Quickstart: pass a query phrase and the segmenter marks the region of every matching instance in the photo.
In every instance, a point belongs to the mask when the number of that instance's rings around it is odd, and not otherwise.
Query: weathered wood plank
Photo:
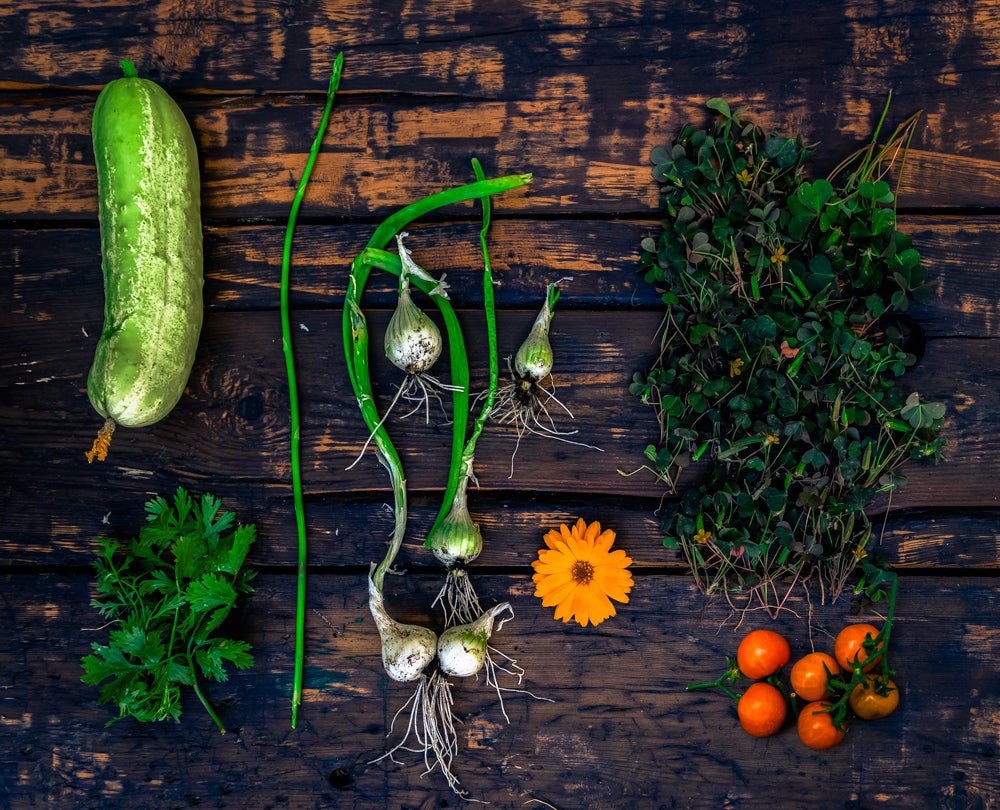
[[[295,541],[288,506],[289,489],[287,391],[277,318],[273,312],[216,312],[208,319],[189,391],[169,418],[148,429],[117,431],[108,462],[87,466],[83,454],[99,425],[83,390],[94,339],[53,320],[19,319],[3,336],[0,367],[5,372],[0,459],[10,472],[3,483],[7,502],[22,504],[6,516],[5,543],[12,547],[8,561],[79,560],[104,515],[140,515],[143,497],[172,491],[178,484],[236,498],[235,510],[247,521],[280,508],[272,537],[275,559],[289,561]],[[597,313],[569,311],[558,313],[554,335],[560,396],[574,412],[580,437],[603,448],[602,452],[526,436],[510,468],[516,439],[509,430],[490,426],[480,441],[477,467],[481,493],[494,506],[508,498],[558,504],[567,510],[597,494],[638,501],[652,513],[665,490],[649,473],[621,476],[644,465],[643,448],[656,437],[652,412],[626,392],[632,372],[641,367],[659,317],[654,311]],[[330,548],[317,561],[345,564],[337,534],[362,527],[389,493],[385,474],[372,455],[348,472],[367,434],[351,400],[341,356],[337,310],[295,313],[309,331],[296,334],[303,431],[303,463],[307,493],[317,512],[314,530]],[[904,386],[948,404],[948,462],[933,468],[914,463],[905,468],[910,482],[892,498],[892,512],[909,509],[996,509],[1000,461],[996,442],[998,398],[995,340],[930,339],[922,364],[904,378]],[[411,418],[391,425],[391,434],[402,452],[410,488],[426,526],[445,480],[451,428]],[[512,310],[501,314],[501,352],[513,351],[532,313]],[[899,554],[935,559],[938,533],[920,530],[917,541]],[[388,527],[382,533],[365,531],[355,565],[377,556]],[[987,544],[958,565],[996,565],[996,544],[979,531]],[[383,363],[378,363],[381,396],[386,403],[394,384]],[[470,343],[478,381],[485,363],[482,348]],[[366,505],[351,519],[338,511],[345,502]],[[90,312],[85,331],[96,336],[100,313]],[[372,315],[377,334],[388,314],[380,310]],[[653,527],[646,525],[654,551],[660,541]],[[123,532],[136,531],[134,521],[118,524]],[[50,558],[46,538],[52,538],[58,553]],[[30,551],[25,538],[41,541],[37,551]],[[58,497],[39,499],[38,492],[59,493]],[[467,324],[475,322],[473,313],[462,312]]]
[[[0,62],[4,88],[98,88],[108,81],[120,58],[132,57],[143,71],[177,91],[240,93],[323,91],[335,53],[348,53],[344,93],[397,92],[425,99],[437,96],[512,101],[557,96],[594,108],[593,122],[614,149],[624,130],[673,106],[678,96],[728,95],[744,103],[774,98],[780,118],[803,119],[808,140],[867,136],[888,91],[904,106],[924,107],[935,127],[926,140],[939,144],[931,151],[973,156],[990,140],[981,133],[997,130],[998,102],[980,91],[998,70],[999,53],[991,34],[998,25],[998,10],[989,0],[929,9],[913,0],[894,4],[890,14],[874,0],[858,0],[834,5],[816,0],[802,4],[794,21],[778,6],[733,4],[720,14],[695,1],[666,5],[635,0],[575,3],[569,8],[534,2],[481,10],[459,1],[387,9],[361,2],[231,3],[223,14],[213,2],[128,5],[120,1],[68,8],[50,0],[32,0],[0,9],[0,32],[9,45]]]
[[[787,634],[795,655],[831,646],[829,635],[853,620],[845,600],[829,606],[793,599],[796,612],[774,621],[749,613],[740,630],[723,600],[707,601],[678,577],[640,576],[628,605],[597,630],[562,625],[534,598],[527,576],[482,578],[479,589],[487,603],[508,599],[516,614],[493,641],[527,669],[523,686],[552,703],[509,692],[504,698],[505,722],[495,694],[467,682],[454,685],[460,749],[455,768],[469,791],[503,810],[519,809],[532,797],[567,807],[659,807],[720,808],[737,800],[742,808],[766,808],[786,803],[895,808],[925,806],[987,807],[1000,789],[996,760],[995,614],[1000,607],[1000,581],[908,577],[901,583],[890,658],[903,696],[899,711],[883,721],[853,727],[841,747],[814,754],[803,747],[790,727],[763,741],[741,733],[730,701],[720,692],[685,693],[684,685],[716,677],[744,631],[765,624]],[[9,620],[8,642],[0,650],[0,715],[6,743],[0,753],[3,797],[11,806],[184,807],[194,804],[244,808],[289,807],[394,808],[458,803],[437,774],[421,777],[422,762],[407,754],[400,765],[367,763],[383,754],[388,726],[409,691],[384,677],[362,576],[313,577],[309,593],[307,689],[297,731],[288,727],[294,577],[262,575],[230,629],[254,644],[256,667],[205,689],[232,733],[220,736],[191,695],[181,725],[120,722],[104,729],[115,709],[94,703],[96,690],[79,682],[79,661],[93,641],[103,640],[85,576],[3,576],[0,600]],[[439,623],[427,613],[438,584],[434,577],[409,577],[387,581],[390,603],[402,620]]]
[[[489,246],[492,271],[497,284],[494,294],[498,308],[538,309],[544,299],[547,284],[563,279],[560,309],[660,307],[659,293],[637,273],[641,238],[655,231],[656,223],[637,220],[513,220],[498,217],[491,226]],[[103,295],[100,265],[100,237],[97,228],[10,230],[0,246],[0,271],[12,281],[0,294],[0,301],[14,315],[59,319],[79,317],[81,300],[90,299],[100,307]],[[205,232],[205,305],[208,310],[275,309],[279,306],[282,252],[285,235],[284,226],[206,227]],[[294,309],[342,306],[351,262],[364,247],[377,226],[373,224],[315,225],[309,223],[296,227],[292,258],[290,303]],[[482,308],[482,251],[479,244],[479,220],[424,221],[408,228],[408,245],[417,261],[435,274],[447,273],[453,305],[460,308]],[[387,273],[372,273],[364,298],[367,306],[393,307],[397,298],[398,281]]]
[[[655,219],[541,220],[499,219],[491,227],[489,247],[494,276],[500,283],[494,292],[498,308],[531,309],[541,304],[547,284],[564,278],[559,309],[656,309],[662,307],[657,290],[637,273],[641,239],[659,233]],[[930,302],[910,305],[909,314],[928,337],[1000,337],[1000,298],[996,293],[994,256],[1000,253],[1000,231],[991,217],[900,216],[899,228],[911,236],[936,287]],[[12,318],[59,321],[80,320],[84,301],[88,312],[102,304],[99,233],[96,228],[9,230],[0,246],[0,266],[12,281],[0,291],[0,303]],[[207,227],[205,233],[206,269],[205,305],[208,310],[273,309],[279,305],[280,264],[285,228],[276,226]],[[375,226],[367,224],[322,225],[304,224],[295,229],[290,300],[293,310],[343,305],[350,262],[365,245]],[[481,259],[476,221],[454,220],[419,223],[412,227],[409,245],[419,263],[454,280],[450,294],[457,308],[482,307]],[[396,300],[396,281],[387,274],[373,273],[366,292],[365,305],[391,307]]]
[[[296,562],[297,540],[290,485],[264,486],[231,480],[181,473],[156,492],[154,484],[144,484],[140,494],[129,481],[106,480],[99,495],[89,486],[61,492],[54,503],[32,497],[39,490],[34,481],[5,487],[5,502],[19,505],[7,513],[0,541],[0,566],[90,566],[95,558],[95,537],[111,536],[123,539],[136,535],[145,520],[144,503],[156,493],[169,497],[173,487],[184,485],[196,496],[208,490],[222,499],[225,510],[234,511],[241,522],[255,524],[260,541],[250,556],[257,566],[292,566]],[[659,499],[620,497],[602,500],[544,491],[534,494],[472,492],[469,507],[484,536],[485,548],[473,567],[484,570],[527,566],[536,557],[546,531],[577,520],[596,521],[615,531],[620,545],[628,550],[636,568],[687,571],[679,552],[664,548],[658,515]],[[880,550],[897,570],[970,569],[1000,569],[1000,516],[996,509],[938,510],[894,507],[876,520],[882,537]],[[319,569],[363,567],[382,558],[394,524],[387,491],[383,496],[309,498],[306,505],[309,564]],[[441,506],[437,498],[419,493],[410,495],[408,531],[397,562],[404,569],[422,569],[436,564],[422,544]]]
[[[502,195],[504,211],[555,216],[566,214],[641,215],[656,209],[656,191],[650,180],[648,157],[651,148],[668,143],[685,123],[705,120],[704,97],[658,96],[655,106],[643,102],[626,118],[568,84],[560,93],[541,94],[529,101],[435,102],[412,107],[347,100],[338,105],[330,125],[326,146],[310,180],[309,214],[326,217],[380,217],[429,193],[471,181],[470,158],[478,155],[489,175],[535,173],[529,188]],[[181,100],[195,133],[201,161],[203,214],[207,222],[286,217],[322,111],[322,98],[265,100],[239,97],[229,100]],[[33,220],[96,220],[96,180],[90,135],[93,100],[72,96],[43,104],[0,105],[0,202],[8,216]],[[906,168],[901,194],[903,206],[996,206],[1000,200],[1000,155],[982,152],[965,156],[946,148],[923,148],[918,140]],[[825,151],[815,161],[820,175],[863,144],[869,136],[830,143],[831,132],[802,132],[810,118],[805,110],[769,109],[766,97],[751,100],[755,119],[787,134],[823,141]],[[606,131],[593,131],[594,120],[616,120],[612,144]],[[985,127],[973,136],[985,144],[994,130]],[[944,133],[932,132],[924,137],[945,141]]]
[[[272,483],[287,480],[287,388],[277,314],[265,312],[226,312],[207,320],[188,391],[169,418],[147,429],[120,430],[103,473],[87,466],[70,448],[88,448],[100,420],[92,412],[83,389],[99,322],[85,324],[86,335],[47,321],[23,321],[4,335],[0,364],[9,380],[3,408],[7,437],[1,452],[11,458],[25,458],[29,450],[58,465],[41,476],[63,481],[71,468],[83,479],[104,474],[148,479],[193,468],[198,474]],[[626,392],[634,372],[651,362],[650,339],[661,319],[657,312],[566,312],[557,315],[553,335],[559,395],[576,419],[557,421],[561,427],[579,429],[578,439],[601,448],[603,452],[527,435],[519,451],[527,462],[509,478],[515,439],[513,428],[497,427],[483,435],[478,455],[481,487],[523,491],[549,490],[657,497],[662,490],[650,476],[620,476],[643,465],[643,450],[657,435],[635,427],[652,421],[652,411]],[[995,340],[929,340],[923,361],[902,380],[905,388],[948,404],[949,463],[933,468],[913,466],[909,485],[893,501],[898,505],[995,506],[1000,454],[995,440],[998,396]],[[385,487],[384,472],[373,456],[347,472],[368,434],[354,406],[342,359],[338,311],[296,312],[296,347],[303,425],[303,473],[310,493],[361,492]],[[412,417],[392,424],[392,435],[407,463],[410,486],[415,490],[440,487],[445,479],[451,427]],[[499,317],[500,355],[512,354],[530,326],[532,312],[508,311]],[[470,336],[482,329],[479,313],[461,313],[477,389],[485,383],[485,348]],[[373,350],[372,362],[384,408],[391,398],[397,379]],[[373,334],[381,334],[389,313],[376,310],[370,320]]]
[[[878,68],[881,81],[899,76],[912,58],[924,56],[926,71],[906,79],[940,89],[960,83],[970,68],[996,68],[995,44],[984,35],[996,22],[996,8],[982,0],[959,9],[941,8],[929,12],[912,2],[900,3],[889,16],[871,1],[835,6],[813,0],[801,7],[814,26],[808,39],[799,37],[779,9],[742,3],[719,15],[694,2],[673,4],[669,9],[636,0],[624,0],[612,9],[598,0],[561,8],[538,2],[495,7],[486,15],[460,2],[440,2],[432,8],[402,7],[391,12],[364,3],[321,0],[284,8],[272,3],[236,4],[223,15],[211,3],[128,5],[118,2],[68,8],[42,0],[30,1],[0,10],[0,31],[10,35],[3,88],[99,86],[101,73],[125,54],[159,78],[184,88],[250,92],[316,90],[324,85],[335,53],[341,49],[354,56],[353,85],[366,90],[397,88],[419,95],[460,94],[478,97],[506,97],[535,88],[541,75],[574,67],[587,70],[594,82],[611,68],[634,79],[655,79],[645,62],[658,62],[668,52],[675,60],[662,66],[663,74],[686,84],[712,84],[752,74],[777,85],[794,77],[802,88],[821,81],[822,72],[841,67],[845,84],[863,84],[866,69]],[[764,40],[782,48],[784,59],[764,61],[768,51],[755,47]]]

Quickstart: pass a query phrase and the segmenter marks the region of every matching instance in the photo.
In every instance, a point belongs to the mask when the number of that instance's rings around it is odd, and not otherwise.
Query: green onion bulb
[[[540,381],[551,373],[553,365],[553,353],[549,339],[549,328],[553,315],[553,311],[547,299],[536,318],[528,336],[519,348],[515,357],[515,370],[520,379],[526,379],[536,382]]]
[[[488,644],[496,617],[502,611],[513,611],[508,603],[503,603],[482,614],[474,622],[455,626],[444,631],[440,638],[438,646],[438,663],[444,673],[458,677],[467,677],[475,674],[485,665],[488,654]]]
[[[455,494],[450,510],[437,526],[432,529],[426,544],[438,560],[447,565],[471,562],[481,553],[483,543],[482,536],[478,526],[472,519],[467,506],[467,489],[469,477],[465,475],[461,480]]]
[[[370,575],[369,580],[369,605],[380,635],[383,663],[386,673],[394,680],[404,682],[416,680],[434,659],[437,651],[437,636],[432,630],[416,625],[402,624],[392,619],[385,609],[382,595]]]
[[[394,365],[409,374],[413,374],[428,370],[438,359],[442,351],[443,341],[439,328],[413,301],[409,291],[409,282],[401,282],[398,303],[386,329],[384,344],[386,355]]]
[[[403,244],[404,233],[396,236],[402,267],[399,278],[399,296],[396,308],[387,327],[383,345],[387,356],[394,365],[409,374],[415,374],[428,370],[439,358],[443,345],[440,329],[411,299],[409,275],[415,274],[428,280],[434,280],[410,258],[410,254]],[[446,287],[442,278],[438,283],[442,296]]]

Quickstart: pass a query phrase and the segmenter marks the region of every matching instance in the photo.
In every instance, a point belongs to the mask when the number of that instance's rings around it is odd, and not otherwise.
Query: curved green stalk
[[[486,401],[475,422],[473,432],[465,447],[463,460],[470,464],[475,452],[476,443],[491,412],[499,380],[499,369],[494,291],[494,285],[486,239],[491,221],[491,203],[488,197],[481,200],[483,225],[480,231],[480,236],[484,265],[483,284],[485,313],[487,326],[489,361],[489,384]],[[472,158],[474,172],[478,180],[483,180],[483,171],[478,159]]]
[[[469,393],[469,373],[467,353],[459,322],[450,301],[444,296],[434,291],[436,285],[416,276],[410,276],[410,283],[424,291],[439,308],[447,331],[451,365],[451,383],[458,389],[453,394],[458,408],[467,414]],[[390,474],[395,500],[395,528],[388,552],[373,574],[373,580],[380,594],[385,574],[401,547],[406,525],[406,490],[401,461],[386,432],[382,429],[375,431],[374,438],[380,461]],[[363,391],[371,391],[368,358],[369,335],[366,320],[353,298],[350,303],[352,322],[353,351],[358,387]],[[402,269],[400,256],[375,248],[366,248],[355,261],[400,276]],[[361,394],[358,399],[367,423],[378,423],[379,418],[372,396]]]
[[[485,180],[439,192],[409,205],[391,215],[376,229],[364,251],[353,262],[348,282],[342,327],[348,373],[365,422],[371,431],[382,463],[389,471],[396,499],[396,525],[388,554],[376,571],[376,584],[381,592],[381,581],[401,543],[406,520],[405,483],[401,461],[378,414],[372,393],[369,363],[367,322],[360,303],[370,270],[376,266],[398,274],[401,266],[398,257],[382,250],[398,233],[413,221],[446,205],[473,199],[480,199],[525,185],[532,179],[530,173]],[[453,394],[453,446],[451,468],[459,467],[468,419],[468,360],[457,319],[449,302],[442,296],[433,293],[432,298],[441,310],[447,328],[452,362],[452,383],[456,388]],[[450,504],[457,488],[457,477],[450,476],[442,504]],[[417,287],[430,295],[435,285],[411,277]]]
[[[336,58],[328,88],[325,109],[301,180],[292,204],[285,236],[282,266],[280,307],[281,311],[282,345],[285,358],[289,389],[290,417],[290,445],[294,506],[296,518],[298,542],[296,620],[296,638],[293,683],[292,714],[292,728],[296,726],[298,708],[301,703],[304,653],[305,597],[307,556],[307,541],[301,479],[299,446],[300,424],[289,309],[289,286],[292,240],[295,222],[311,172],[321,146],[342,72],[343,53]]]
[[[499,369],[493,280],[486,239],[491,220],[491,203],[487,196],[481,200],[483,221],[480,237],[484,263],[483,289],[484,293],[484,307],[487,325],[489,364],[489,384],[486,400],[474,424],[472,433],[466,443],[464,437],[468,406],[468,396],[463,402],[455,401],[453,418],[457,424],[460,416],[463,421],[462,432],[453,434],[452,455],[448,478],[440,510],[424,544],[429,548],[435,531],[455,506],[455,495],[472,474],[473,462],[477,441],[492,410],[499,379]],[[478,181],[482,181],[485,175],[477,158],[472,159],[473,170]]]

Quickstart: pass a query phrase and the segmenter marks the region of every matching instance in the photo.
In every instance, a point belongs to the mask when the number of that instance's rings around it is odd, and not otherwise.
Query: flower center
[[[579,560],[573,563],[570,573],[573,581],[578,584],[585,585],[591,582],[594,576],[594,566],[589,561]]]

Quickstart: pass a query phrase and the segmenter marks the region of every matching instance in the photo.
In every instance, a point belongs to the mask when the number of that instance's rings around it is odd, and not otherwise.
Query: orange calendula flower
[[[783,246],[779,246],[775,252],[775,253],[770,256],[770,260],[772,264],[777,264],[780,268],[787,261],[788,257]]]
[[[623,550],[610,551],[616,535],[612,530],[601,531],[600,523],[596,521],[588,525],[582,518],[571,529],[565,524],[545,534],[544,541],[547,547],[539,551],[538,559],[531,564],[535,571],[533,578],[536,587],[535,596],[541,597],[543,606],[556,606],[554,618],[568,623],[572,618],[584,627],[589,623],[596,625],[617,614],[611,599],[627,604],[633,583],[632,575],[627,569],[632,561]]]

